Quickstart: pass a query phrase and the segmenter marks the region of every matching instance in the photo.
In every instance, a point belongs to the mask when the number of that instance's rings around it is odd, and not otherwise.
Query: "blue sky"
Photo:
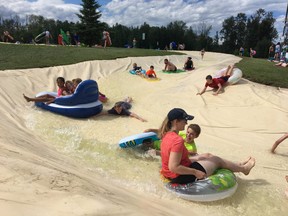
[[[80,4],[82,3],[82,0],[64,0],[65,3]],[[111,2],[108,0],[98,0],[98,3],[101,5],[106,5],[104,4]]]
[[[235,16],[239,13],[242,12],[249,16],[254,13],[260,8],[273,12],[274,17],[276,20],[275,26],[278,32],[282,35],[287,4],[287,0],[98,0],[98,4],[102,5],[100,8],[102,15],[100,20],[107,23],[111,26],[117,23],[127,26],[140,26],[145,22],[152,26],[165,26],[169,23],[174,21],[181,20],[185,22],[190,27],[197,31],[197,26],[202,23],[212,26],[211,36],[214,36],[216,31],[220,31],[222,26],[222,22],[227,18],[231,16]],[[64,21],[65,20],[75,22],[79,20],[75,13],[79,13],[81,0],[0,0],[0,16],[3,18],[9,18],[16,14],[23,18],[27,15],[33,14]]]

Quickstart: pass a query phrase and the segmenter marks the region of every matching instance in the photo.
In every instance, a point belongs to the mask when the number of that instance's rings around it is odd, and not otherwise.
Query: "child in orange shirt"
[[[145,72],[147,73],[145,74],[149,77],[147,78],[157,78],[157,76],[154,70],[154,66],[152,65],[151,65],[149,70]]]

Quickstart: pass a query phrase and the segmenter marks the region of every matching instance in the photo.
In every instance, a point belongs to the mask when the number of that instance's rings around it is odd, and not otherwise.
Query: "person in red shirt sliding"
[[[227,69],[223,75],[224,76],[222,76],[218,78],[212,78],[212,76],[210,75],[206,76],[206,81],[204,89],[200,92],[197,93],[197,95],[202,95],[206,90],[208,86],[216,90],[217,91],[212,94],[214,95],[218,95],[221,90],[222,90],[223,86],[228,80],[231,75],[232,72],[234,68],[234,65],[230,66],[230,64],[227,68]]]

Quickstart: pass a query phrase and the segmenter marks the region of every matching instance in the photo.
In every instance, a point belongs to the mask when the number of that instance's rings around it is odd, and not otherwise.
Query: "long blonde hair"
[[[172,122],[168,120],[168,117],[166,117],[162,123],[159,129],[159,133],[158,135],[161,140],[167,132],[171,130],[172,126]]]

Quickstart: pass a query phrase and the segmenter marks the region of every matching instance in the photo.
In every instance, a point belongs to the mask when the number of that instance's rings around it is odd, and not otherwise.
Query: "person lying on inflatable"
[[[198,179],[203,179],[207,177],[212,175],[217,169],[222,168],[227,169],[233,172],[241,172],[246,175],[249,175],[250,171],[255,165],[255,158],[250,157],[243,162],[237,163],[232,162],[214,155],[208,158],[197,160],[190,160],[188,151],[184,144],[183,138],[178,135],[179,131],[183,131],[188,120],[191,120],[195,117],[187,114],[183,109],[179,108],[175,108],[170,110],[164,120],[160,128],[159,138],[162,139],[161,148],[161,160],[162,164],[161,169],[161,174],[172,183],[185,184],[194,182]]]
[[[141,68],[143,67],[137,65],[137,63],[133,63],[133,67],[132,70],[129,71],[131,74],[138,75],[142,77],[145,77],[146,75],[145,73],[147,72]]]
[[[47,104],[53,103],[56,97],[52,95],[48,94],[42,95],[38,97],[33,98],[27,97],[24,93],[23,95],[24,99],[28,102],[45,102]],[[65,86],[65,79],[62,77],[58,77],[56,80],[58,88],[57,93],[57,97],[64,96],[67,90]]]
[[[230,66],[230,64],[227,68],[227,69],[223,76],[222,76],[218,78],[212,78],[212,76],[211,75],[207,75],[206,78],[206,82],[204,87],[202,91],[197,93],[196,95],[201,95],[206,92],[207,87],[210,87],[216,90],[217,91],[212,94],[214,95],[218,95],[219,93],[223,88],[223,86],[228,80],[229,79],[234,68],[234,65]]]

